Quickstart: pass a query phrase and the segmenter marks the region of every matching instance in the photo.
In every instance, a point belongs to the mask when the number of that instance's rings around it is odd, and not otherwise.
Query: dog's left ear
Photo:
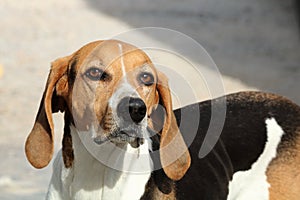
[[[191,160],[189,152],[177,124],[175,116],[173,112],[172,104],[172,100],[167,77],[162,73],[158,71],[158,78],[157,89],[161,103],[165,109],[165,115],[164,124],[161,132],[160,151],[160,157],[162,166],[166,174],[170,179],[174,180],[178,180],[182,178],[190,166]]]
[[[69,61],[72,56],[68,56],[55,60],[52,64],[51,69],[47,81],[46,86],[40,105],[33,128],[28,137],[26,141],[25,148],[25,152],[28,160],[34,167],[38,168],[42,168],[48,165],[51,159],[53,154],[54,144],[54,127],[53,123],[52,114],[59,111],[63,112],[65,109],[65,102],[62,96],[66,94],[68,89],[67,77],[66,73]]]

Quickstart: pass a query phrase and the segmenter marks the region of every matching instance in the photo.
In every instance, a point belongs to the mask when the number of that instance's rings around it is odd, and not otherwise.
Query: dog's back
[[[187,106],[181,109],[175,110],[175,113],[179,126],[182,120],[189,121],[193,121],[193,115],[188,115],[183,119],[181,119],[181,113],[193,113],[194,110],[199,110],[200,114],[199,128],[196,136],[189,148],[192,159],[192,164],[186,175],[181,180],[177,182],[177,194],[180,199],[205,199],[209,200],[220,199],[272,199],[281,200],[285,199],[294,200],[299,199],[300,195],[300,123],[300,107],[285,98],[275,95],[258,92],[243,92],[226,96],[226,116],[224,125],[220,138],[210,153],[203,158],[199,158],[200,148],[210,148],[201,145],[209,145],[209,137],[214,137],[214,134],[205,138],[208,129],[212,119],[211,110],[212,106],[217,108],[222,106],[223,99],[217,99]],[[190,139],[193,126],[180,126],[183,135],[186,141]]]

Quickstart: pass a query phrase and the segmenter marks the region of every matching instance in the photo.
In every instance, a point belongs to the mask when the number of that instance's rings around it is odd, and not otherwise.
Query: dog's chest
[[[75,178],[73,183],[71,185],[71,190],[74,191],[72,199],[90,199],[113,200],[127,200],[129,199],[136,200],[140,199],[143,195],[145,191],[145,186],[149,180],[150,174],[132,174],[113,171],[110,169],[106,169],[105,175],[101,176],[87,176],[88,180],[87,179]]]
[[[107,159],[100,162],[95,155],[93,155],[82,145],[76,145],[76,143],[81,141],[74,141],[75,148],[74,149],[75,159],[73,169],[73,180],[70,186],[70,192],[71,199],[90,199],[113,200],[129,200],[140,199],[144,193],[146,185],[151,176],[152,164],[148,150],[148,145],[146,142],[137,149],[131,148],[129,144],[125,151],[118,149],[109,149],[109,152],[105,152],[107,155]],[[74,136],[75,140],[80,138]],[[103,152],[96,152],[100,154]]]

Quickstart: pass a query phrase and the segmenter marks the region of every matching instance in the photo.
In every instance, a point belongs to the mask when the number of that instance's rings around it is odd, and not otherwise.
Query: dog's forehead
[[[121,41],[115,40],[106,40],[104,41],[98,41],[87,45],[83,47],[75,54],[77,65],[77,71],[81,66],[85,66],[92,62],[97,62],[104,66],[111,66],[116,69],[120,67],[123,63],[126,67],[126,71],[132,70],[133,68],[142,66],[149,63],[150,65],[151,61],[147,54],[140,49],[130,44]]]

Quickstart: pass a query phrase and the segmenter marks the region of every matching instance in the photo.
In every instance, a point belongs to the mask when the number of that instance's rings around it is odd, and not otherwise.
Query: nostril
[[[146,114],[146,106],[142,99],[139,98],[125,97],[120,102],[117,108],[118,116],[123,118],[126,121],[132,121],[136,123],[138,123],[142,121]]]
[[[130,115],[132,120],[136,123],[137,123],[141,122],[144,117],[145,117],[146,113],[146,106],[144,102],[139,98],[130,98],[129,103],[129,113]]]

